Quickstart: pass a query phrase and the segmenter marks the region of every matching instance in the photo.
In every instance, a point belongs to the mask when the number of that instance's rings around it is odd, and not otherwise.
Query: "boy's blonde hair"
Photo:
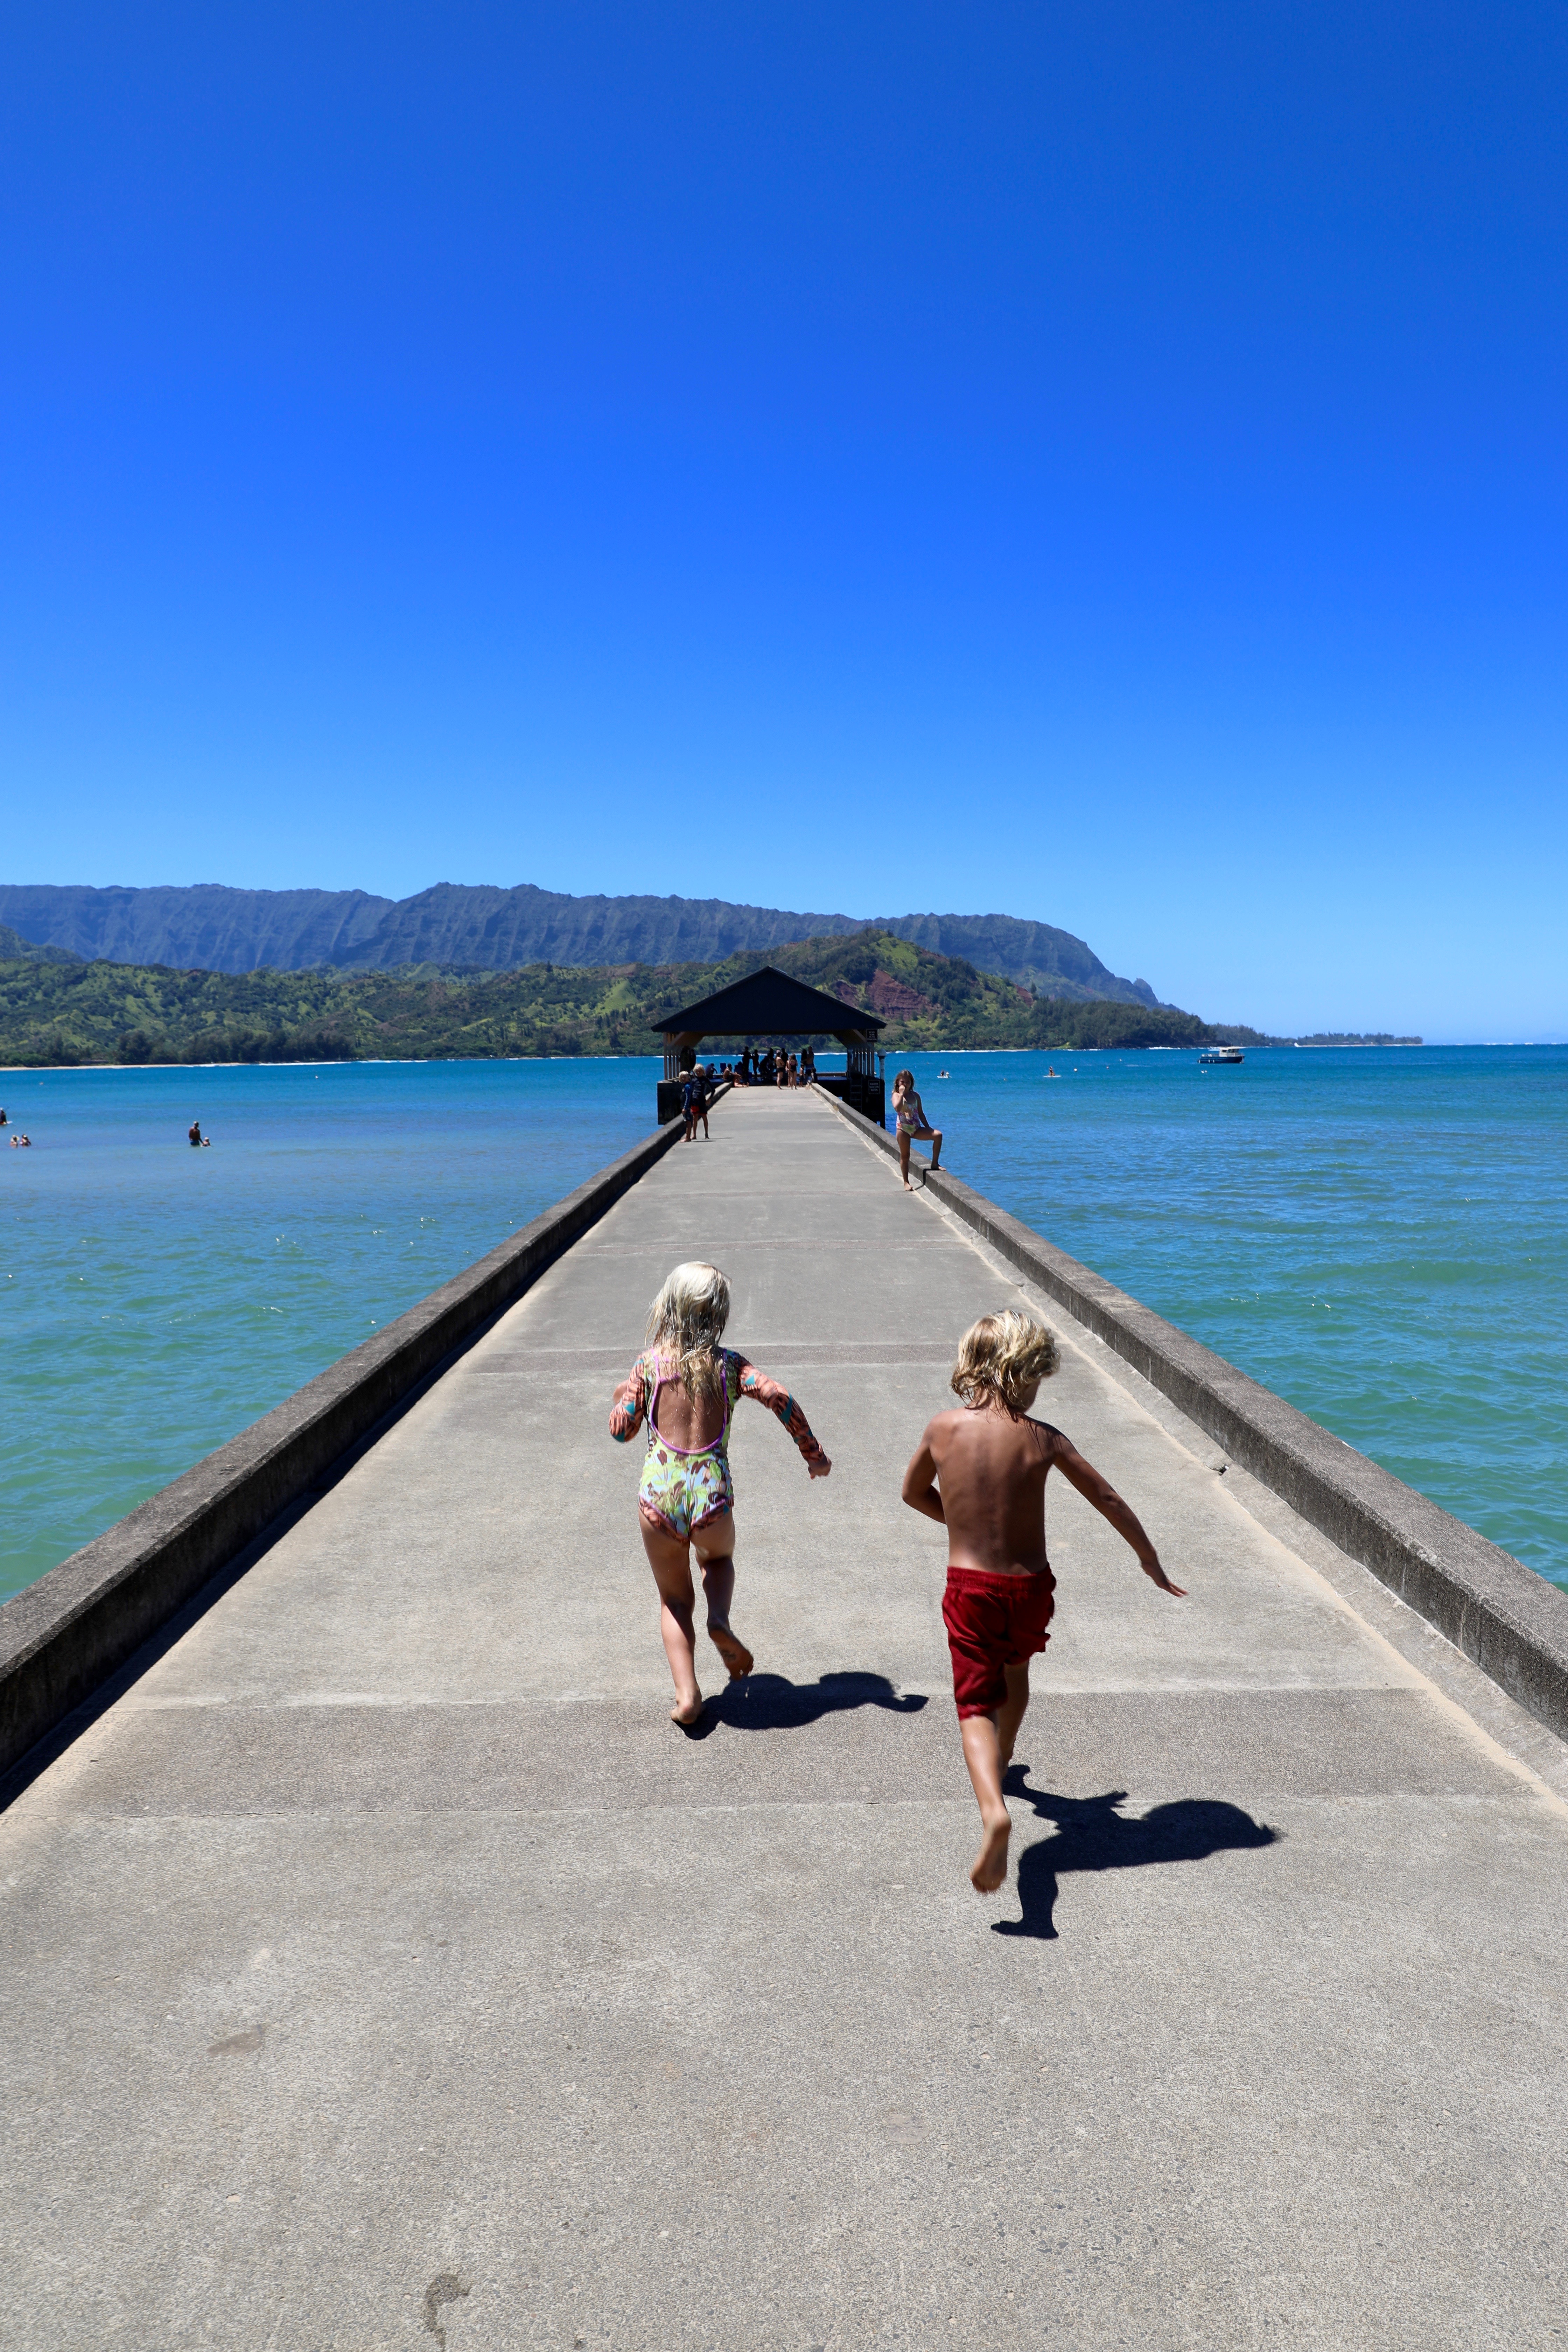
[[[963,1337],[950,1385],[966,1405],[983,1405],[994,1397],[1011,1413],[1024,1411],[1026,1398],[1040,1381],[1052,1375],[1058,1366],[1056,1338],[1047,1328],[1017,1310],[1011,1308],[980,1318]]]
[[[650,1307],[646,1331],[647,1341],[674,1357],[681,1388],[693,1399],[716,1393],[721,1381],[716,1353],[730,1314],[731,1294],[727,1279],[718,1268],[702,1261],[679,1264],[668,1276]]]

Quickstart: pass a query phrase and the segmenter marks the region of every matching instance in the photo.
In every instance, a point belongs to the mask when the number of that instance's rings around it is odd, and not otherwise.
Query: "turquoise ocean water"
[[[652,1059],[20,1072],[0,1074],[0,1097],[14,1124],[0,1133],[0,1383],[6,1438],[0,1484],[0,1597],[18,1590],[651,1130],[658,1063]],[[184,1136],[194,1116],[215,1139],[211,1150],[192,1150]],[[6,1148],[18,1129],[32,1134],[31,1150]]]
[[[1193,1054],[910,1056],[955,1172],[1557,1581],[1568,1585],[1563,1337],[1568,1315],[1568,1047],[1250,1052],[1241,1068],[1202,1072]],[[650,1129],[656,1064],[651,1060],[6,1073],[0,1098],[35,1148],[0,1150],[0,1368],[7,1437],[0,1483],[0,1595],[17,1590]],[[195,1115],[216,1139],[212,1151],[191,1151],[184,1132]]]

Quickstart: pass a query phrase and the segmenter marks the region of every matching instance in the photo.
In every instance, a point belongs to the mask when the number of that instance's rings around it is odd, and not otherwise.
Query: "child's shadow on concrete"
[[[1158,1806],[1141,1818],[1126,1819],[1118,1812],[1127,1792],[1112,1791],[1089,1799],[1075,1799],[1033,1790],[1026,1785],[1026,1767],[1013,1767],[1005,1778],[1005,1793],[1026,1798],[1039,1817],[1058,1823],[1058,1832],[1024,1851],[1016,1872],[1021,1918],[992,1923],[994,1933],[1055,1941],[1054,1908],[1062,1874],[1104,1871],[1205,1859],[1221,1851],[1268,1846],[1281,1834],[1226,1801],[1182,1800]]]
[[[871,1706],[899,1715],[913,1715],[927,1706],[927,1696],[917,1693],[898,1694],[886,1675],[849,1670],[825,1674],[814,1685],[797,1685],[777,1674],[756,1673],[731,1684],[709,1700],[692,1733],[702,1738],[721,1724],[735,1730],[791,1730],[813,1725],[824,1717]]]

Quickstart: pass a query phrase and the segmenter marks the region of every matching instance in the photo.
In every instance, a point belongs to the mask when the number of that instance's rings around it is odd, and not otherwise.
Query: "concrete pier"
[[[1568,2345],[1564,2192],[1568,2186],[1568,1750],[1209,1441],[811,1098],[740,1094],[644,1177],[376,1444],[29,1782],[2,1822],[8,2345],[498,2352],[503,2347],[1463,2347]],[[1088,1507],[1053,1482],[1048,1517],[1059,1612],[1025,1732],[1009,1887],[982,1901],[966,1882],[978,1827],[959,1751],[940,1612],[942,1534],[898,1504],[901,1470],[973,1316],[1022,1295],[1059,1331],[1064,1368],[1040,1402],[1142,1514],[1189,1601],[1164,1600]],[[723,1265],[736,1296],[731,1337],[796,1391],[836,1466],[815,1486],[773,1419],[742,1407],[732,1447],[740,1504],[736,1624],[757,1652],[756,1675],[729,1691],[710,1650],[706,1737],[679,1734],[634,1515],[640,1446],[615,1447],[605,1421],[658,1281],[689,1255]]]

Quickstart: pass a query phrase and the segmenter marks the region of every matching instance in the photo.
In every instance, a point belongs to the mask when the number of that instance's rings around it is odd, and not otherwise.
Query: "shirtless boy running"
[[[984,1840],[970,1874],[977,1893],[994,1893],[1005,1881],[1011,1823],[1001,1786],[1029,1699],[1029,1660],[1047,1641],[1056,1588],[1046,1554],[1045,1482],[1054,1465],[1131,1546],[1145,1574],[1166,1594],[1186,1597],[1169,1579],[1140,1521],[1102,1475],[1051,1425],[1027,1418],[1041,1381],[1057,1370],[1057,1343],[1049,1331],[1016,1309],[981,1318],[963,1337],[951,1382],[963,1405],[933,1417],[904,1475],[902,1500],[948,1528],[950,1566],[943,1606],[964,1757],[982,1816]]]

